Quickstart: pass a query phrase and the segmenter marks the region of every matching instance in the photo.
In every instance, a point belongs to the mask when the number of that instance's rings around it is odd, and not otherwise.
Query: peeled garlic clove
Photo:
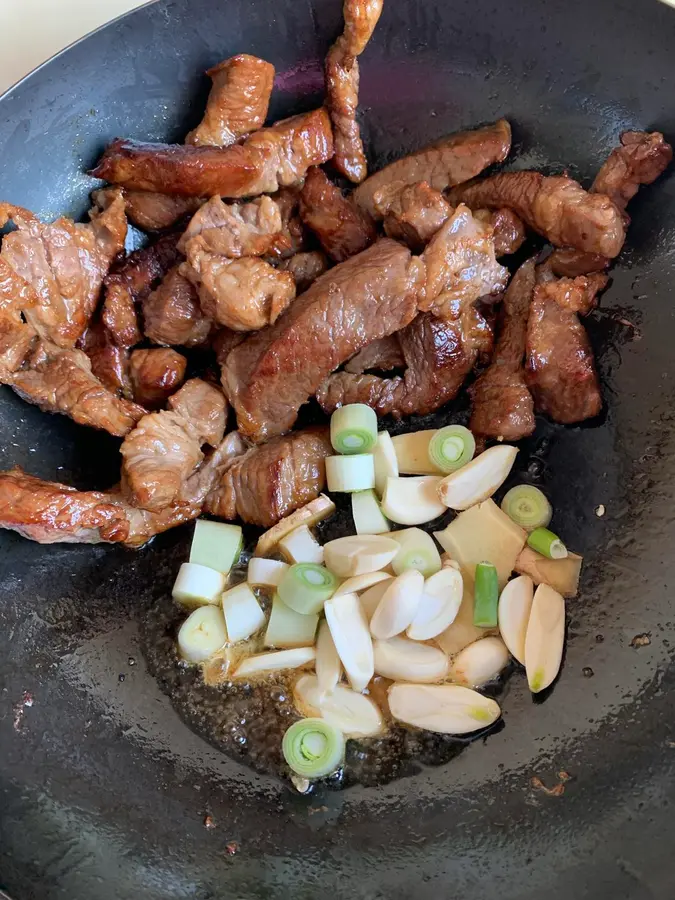
[[[387,640],[374,642],[374,651],[375,673],[395,681],[407,681],[415,683],[431,683],[443,681],[448,674],[449,664],[448,657],[438,648],[401,637],[394,637]]]
[[[443,479],[439,476],[417,476],[419,477],[387,478],[382,500],[382,512],[393,522],[404,525],[418,525],[430,522],[446,512],[445,506],[439,499],[439,487]]]
[[[346,536],[329,542],[324,547],[324,561],[327,568],[336,575],[342,578],[348,578],[380,570],[386,567],[393,559],[399,548],[397,542],[385,537],[377,535]]]
[[[424,578],[419,571],[411,569],[396,577],[388,586],[370,621],[370,630],[372,635],[378,639],[385,640],[402,632],[411,624],[418,610],[424,586]]]
[[[356,691],[364,690],[374,673],[373,647],[366,617],[356,594],[345,594],[326,601],[324,605],[325,614],[333,641],[352,688]]]
[[[497,637],[487,637],[473,643],[466,647],[455,657],[450,672],[450,677],[453,682],[470,687],[479,687],[494,679],[507,665],[509,661],[509,652],[503,641]]]
[[[253,655],[243,660],[233,674],[233,678],[241,678],[265,672],[297,668],[311,663],[315,658],[315,649],[311,647],[305,647]]]
[[[179,649],[183,658],[189,662],[194,663],[204,662],[212,656],[226,644],[228,638],[224,616],[220,608],[213,606],[207,605],[198,608],[192,612],[180,627],[177,639]]]
[[[498,625],[501,636],[508,649],[517,661],[524,665],[525,661],[525,645],[526,635],[534,594],[534,586],[532,578],[526,575],[521,575],[508,582],[500,595],[498,609]]]
[[[393,575],[385,573],[381,573],[387,576],[382,581],[370,588],[360,595],[360,600],[366,619],[370,622],[381,600],[390,584],[393,579]]]
[[[448,656],[454,656],[467,646],[475,641],[485,637],[485,630],[473,624],[474,608],[474,602],[473,585],[465,579],[462,601],[458,612],[452,624],[436,637],[435,641]]]
[[[441,482],[438,489],[438,496],[445,506],[455,510],[464,510],[491,497],[506,479],[515,461],[518,448],[503,444],[489,448],[463,467],[447,476]]]
[[[393,684],[389,691],[389,705],[392,716],[397,720],[416,727],[442,734],[467,734],[489,726],[495,722],[501,714],[499,705],[494,701],[471,689],[458,685]]]
[[[414,640],[426,640],[438,636],[454,622],[461,606],[463,594],[463,579],[461,573],[453,567],[448,566],[426,579],[422,595],[417,612],[407,631],[408,637]]]
[[[359,593],[387,580],[391,577],[387,572],[377,571],[356,576],[349,578],[341,584],[335,592],[333,596],[337,596],[347,593]]]
[[[380,734],[385,730],[385,723],[381,712],[377,705],[370,697],[356,692],[344,684],[338,684],[330,695],[321,696],[319,685],[316,677],[308,674],[301,677],[294,686],[294,701],[299,714],[308,717],[320,717],[338,729],[348,738],[368,737]]]
[[[565,634],[565,605],[563,597],[549,585],[541,584],[535,592],[526,633],[525,648],[525,664],[529,687],[533,693],[537,693],[549,687],[555,679],[560,669],[563,654]]]
[[[341,678],[342,665],[329,629],[328,623],[325,619],[319,627],[316,649],[316,675],[321,695],[331,694]]]

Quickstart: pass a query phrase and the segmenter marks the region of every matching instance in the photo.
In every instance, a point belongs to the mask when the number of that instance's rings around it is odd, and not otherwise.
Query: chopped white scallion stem
[[[184,606],[191,607],[209,604],[214,605],[218,604],[225,586],[226,577],[220,572],[199,564],[187,562],[182,564],[175,582],[172,593],[173,599]]]
[[[273,600],[272,609],[264,639],[265,647],[292,648],[301,647],[313,644],[319,619],[318,615],[304,615],[291,609],[276,595]]]
[[[226,645],[228,637],[224,616],[220,608],[216,606],[202,606],[192,612],[180,627],[177,640],[180,653],[186,661],[197,664],[206,661]]]
[[[224,575],[228,575],[233,566],[238,562],[243,543],[243,534],[240,526],[200,519],[195,522],[195,528],[188,562],[205,566],[220,572]]]
[[[378,500],[374,490],[353,492],[351,496],[352,508],[352,514],[357,535],[366,534],[381,534],[389,532],[390,528],[389,522],[383,514]]]
[[[327,487],[330,492],[351,492],[367,490],[375,488],[375,476],[373,455],[368,453],[349,456],[331,456],[326,458],[325,462]]]
[[[400,545],[399,551],[392,561],[392,568],[395,574],[399,575],[409,569],[417,569],[426,578],[441,570],[441,561],[439,552],[433,538],[426,532],[419,528],[410,528],[401,531],[391,532],[389,536]]]
[[[222,607],[227,627],[228,641],[234,643],[248,638],[263,627],[265,623],[265,615],[257,599],[248,583],[242,582],[225,592],[222,596]]]
[[[274,652],[259,654],[248,657],[241,662],[232,676],[237,679],[247,677],[265,672],[278,671],[297,668],[308,665],[315,660],[315,647],[304,647]]]
[[[291,563],[311,563],[322,564],[324,559],[324,551],[322,546],[306,525],[301,525],[279,541],[278,547],[285,558]]]
[[[270,588],[276,588],[284,573],[289,568],[288,564],[282,561],[274,560],[265,558],[253,557],[249,562],[247,573],[247,580],[250,585],[255,587]]]
[[[399,473],[397,458],[392,439],[387,430],[379,433],[377,442],[373,451],[373,457],[375,473],[375,488],[378,495],[382,497],[386,484],[387,477],[398,477]]]

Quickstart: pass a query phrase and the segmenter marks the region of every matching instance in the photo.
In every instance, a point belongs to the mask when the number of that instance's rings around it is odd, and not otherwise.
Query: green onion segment
[[[474,437],[470,430],[460,425],[452,425],[439,429],[431,439],[428,450],[430,461],[444,473],[450,473],[464,466],[473,458],[476,446]]]
[[[358,404],[349,404],[338,409],[332,414],[330,424],[330,434],[332,446],[338,453],[347,455],[371,452],[377,441],[377,416],[374,410],[364,404]]]
[[[390,533],[390,537],[399,543],[400,548],[393,560],[391,565],[396,576],[410,569],[414,569],[420,572],[426,579],[440,570],[442,565],[439,552],[431,535],[419,528],[412,528],[401,531]]]
[[[338,581],[334,575],[323,566],[311,563],[300,563],[291,566],[284,574],[278,586],[277,592],[281,600],[289,607],[299,613],[306,615],[316,614],[322,610],[324,602],[330,598],[338,587]]]
[[[564,559],[569,555],[566,547],[559,537],[546,528],[540,527],[532,531],[528,537],[527,543],[533,549],[550,559]]]
[[[538,528],[548,526],[552,517],[552,508],[546,496],[536,487],[523,484],[511,488],[504,497],[501,504],[502,511],[518,525],[528,531],[532,531]]]
[[[328,456],[325,461],[327,487],[330,492],[343,492],[350,493],[363,490],[372,490],[375,486],[375,475],[374,458],[371,453],[346,456]]]
[[[282,748],[283,754],[289,766],[296,774],[308,778],[318,778],[331,774],[341,766],[344,759],[345,739],[341,731],[321,718],[304,718],[290,726],[283,737]]]
[[[227,575],[239,559],[243,544],[242,527],[234,525],[202,519],[198,519],[195,524],[195,528],[190,553],[189,561],[196,564],[203,565]]]
[[[498,603],[499,595],[498,576],[496,568],[492,563],[486,562],[476,564],[474,594],[474,626],[488,628],[496,627],[498,623]]]

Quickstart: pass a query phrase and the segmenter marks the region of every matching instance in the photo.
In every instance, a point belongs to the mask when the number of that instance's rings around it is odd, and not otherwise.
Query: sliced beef
[[[290,273],[278,270],[268,263],[256,257],[233,259],[211,252],[204,246],[204,239],[200,236],[189,241],[188,262],[181,266],[180,271],[197,287],[202,311],[210,319],[216,323],[236,331],[255,331],[275,322],[292,301],[296,293],[295,281]]]
[[[0,383],[7,383],[10,376],[20,367],[37,338],[34,329],[25,322],[21,312],[36,305],[39,301],[35,290],[0,256]]]
[[[225,204],[220,197],[212,197],[193,217],[179,243],[179,249],[186,254],[191,239],[201,235],[203,246],[212,252],[233,258],[248,256],[261,256],[273,252],[277,246],[281,249],[290,249],[290,242],[282,232],[283,226],[281,211],[277,203],[269,197],[265,196],[247,203]]]
[[[378,219],[384,218],[391,204],[404,187],[425,181],[432,189],[442,191],[473,178],[489,166],[505,159],[511,147],[511,127],[505,119],[493,124],[482,128],[450,135],[387,166],[370,177],[355,190],[354,197],[357,203],[372,216]]]
[[[87,355],[91,363],[92,374],[96,377],[107,390],[116,395],[132,399],[132,390],[129,375],[129,349],[116,345],[103,321],[97,321],[89,326],[78,343],[78,347]]]
[[[217,361],[220,366],[224,365],[226,359],[230,352],[247,338],[247,334],[243,332],[237,332],[227,328],[219,328],[213,332],[210,340],[210,344],[216,355]]]
[[[544,176],[537,172],[523,171],[495,175],[469,185],[463,185],[451,192],[451,201],[461,201],[473,208],[510,208],[531,228],[544,236],[553,244],[560,247],[571,246],[586,252],[596,253],[612,258],[619,253],[625,237],[624,223],[621,213],[608,197],[598,194],[589,194],[575,181],[564,176]]]
[[[671,163],[673,156],[673,149],[659,132],[650,133],[635,131],[626,131],[620,137],[620,146],[612,152],[600,170],[591,188],[591,192],[607,195],[621,212],[625,210],[628,203],[636,194],[640,186],[653,183]]]
[[[399,330],[411,321],[417,310],[417,297],[424,280],[424,265],[400,244],[385,238],[366,250],[324,274],[306,291],[272,327],[254,335],[230,352],[223,368],[223,383],[226,393],[235,408],[240,432],[257,443],[289,430],[295,422],[300,406],[313,396],[326,377],[368,343]]]
[[[163,408],[168,398],[177,391],[184,379],[187,366],[186,358],[171,348],[135,349],[131,354],[129,364],[129,374],[135,401],[147,409],[154,410]]]
[[[301,293],[309,287],[316,279],[330,268],[330,264],[325,254],[320,251],[299,252],[293,256],[281,261],[279,268],[290,273],[295,281],[297,293]]]
[[[525,225],[519,217],[510,209],[504,208],[493,210],[482,209],[474,211],[474,217],[492,226],[496,257],[513,254],[521,247],[526,237]]]
[[[235,198],[275,192],[279,187],[299,183],[310,166],[322,164],[332,156],[333,146],[330,118],[323,108],[282,121],[254,133],[243,143],[224,148],[141,143],[132,141],[116,140],[109,146],[92,175],[134,190],[160,191],[183,196],[217,196]]]
[[[389,237],[403,241],[415,252],[421,252],[429,241],[452,215],[453,209],[440,192],[431,187],[427,182],[423,181],[405,187],[389,201],[385,207],[384,222],[384,230]]]
[[[343,0],[344,31],[331,48],[326,58],[326,76],[327,104],[332,120],[335,139],[335,154],[333,162],[338,171],[352,182],[361,183],[367,175],[367,164],[356,116],[359,93],[359,66],[357,58],[362,54],[373,33],[382,12],[383,0]]]
[[[531,260],[521,266],[514,276],[504,296],[503,305],[503,321],[490,366],[476,381],[472,390],[472,411],[469,429],[475,434],[487,438],[510,441],[516,441],[532,433],[535,427],[534,404],[526,384],[524,364],[527,328],[535,282],[535,262]]]
[[[266,528],[270,527],[284,517],[317,497],[325,485],[325,458],[333,452],[327,428],[313,428],[276,438],[261,447],[254,448],[235,460],[224,472],[219,482],[206,498],[204,511],[220,518],[232,520],[238,517],[245,522]]]
[[[187,135],[185,143],[189,145],[207,145],[225,147],[263,126],[267,115],[275,74],[274,66],[261,59],[247,54],[240,54],[222,62],[206,72],[213,82],[203,119],[199,126]]]
[[[143,231],[161,231],[173,227],[187,216],[196,212],[208,198],[173,195],[150,191],[139,191],[123,189],[126,213],[130,222]]]
[[[25,209],[8,204],[0,204],[0,228],[11,219],[17,229],[4,237],[1,252],[3,262],[33,289],[31,304],[22,311],[28,324],[43,338],[62,348],[73,348],[86,329],[97,305],[103,280],[115,258],[124,250],[127,226],[123,200],[118,191],[106,198],[108,205],[103,209],[96,207],[90,212],[91,222],[83,226],[63,217],[46,225]]]
[[[308,172],[300,197],[300,216],[307,227],[316,234],[322,247],[329,257],[336,262],[342,262],[370,246],[376,239],[375,225],[368,215],[364,213],[334,185],[320,168],[312,167]]]
[[[604,271],[609,265],[610,261],[608,258],[598,254],[588,253],[571,248],[558,248],[553,251],[545,262],[553,274],[557,276],[574,278],[578,276]]]
[[[179,391],[169,398],[168,405],[170,409],[190,422],[193,429],[198,435],[200,441],[216,448],[221,441],[225,430],[228,408],[221,391],[212,385],[206,383],[199,378],[189,379]]]
[[[401,345],[399,334],[393,334],[371,343],[361,350],[345,364],[344,371],[353,374],[363,374],[369,371],[387,372],[397,368],[403,368],[406,364]]]
[[[133,252],[110,273],[105,280],[105,290],[102,319],[116,344],[121,347],[129,348],[140,342],[142,338],[141,329],[137,313],[137,307],[159,283],[166,274],[182,257],[177,248],[179,233],[173,232],[162,236],[145,248]]]
[[[180,266],[175,266],[166,275],[155,290],[142,303],[143,327],[145,335],[154,343],[175,346],[193,347],[203,345],[208,339],[212,326],[211,321],[202,311],[197,290],[191,282],[180,273]]]

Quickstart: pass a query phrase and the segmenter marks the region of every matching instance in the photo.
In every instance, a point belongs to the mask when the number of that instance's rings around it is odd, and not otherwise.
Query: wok
[[[671,175],[641,192],[631,206],[632,228],[600,310],[589,323],[603,379],[606,413],[584,428],[556,428],[542,421],[522,452],[522,465],[538,471],[559,513],[559,531],[588,559],[580,598],[569,603],[569,639],[563,675],[546,702],[534,705],[521,677],[512,681],[505,702],[505,728],[447,763],[377,789],[358,788],[306,798],[229,760],[185,727],[144,667],[138,626],[146,609],[167,591],[189,541],[189,528],[168,533],[137,554],[108,546],[39,546],[4,532],[0,537],[0,885],[16,900],[172,900],[219,898],[445,898],[582,900],[672,898],[675,894],[671,806],[675,798],[675,727],[672,723],[673,649],[675,442],[675,319],[671,302],[675,263],[675,181]],[[495,4],[481,0],[389,0],[361,68],[364,139],[375,167],[446,132],[506,115],[515,127],[514,163],[591,178],[623,129],[648,127],[673,133],[672,62],[675,12],[655,2],[560,0]],[[223,57],[245,51],[269,58],[279,72],[271,115],[275,118],[322,102],[321,62],[340,26],[340,1],[171,0],[143,8],[82,41],[34,73],[0,100],[0,195],[46,216],[83,214],[91,184],[83,172],[116,135],[153,140],[178,140],[199,120],[208,85],[201,72]],[[86,488],[109,486],[117,477],[116,441],[30,407],[4,388],[0,391],[1,463]],[[563,796],[551,796],[531,784],[535,775],[550,789],[561,771],[569,773]],[[648,646],[631,646],[636,634],[649,634]]]

